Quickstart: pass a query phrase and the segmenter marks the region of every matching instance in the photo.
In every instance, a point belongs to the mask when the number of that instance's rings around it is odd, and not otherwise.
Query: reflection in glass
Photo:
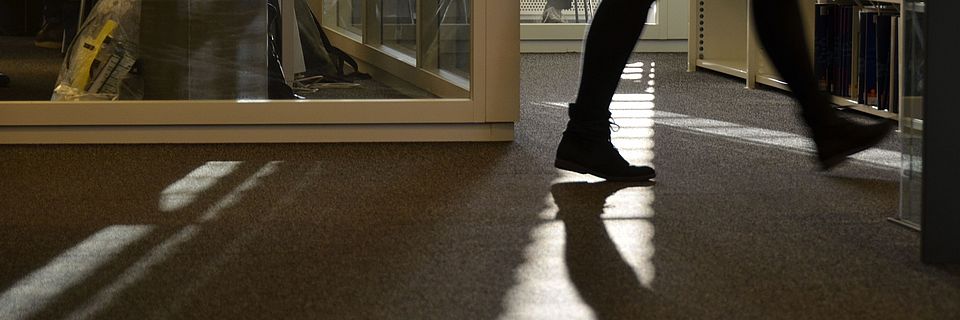
[[[441,71],[452,73],[460,77],[469,78],[470,70],[470,0],[438,0],[438,15],[440,15],[438,64]]]
[[[416,27],[417,7],[416,0],[381,0],[382,22],[381,26],[382,44],[390,48],[412,57],[416,57],[417,45],[417,25]]]
[[[41,42],[36,28],[20,27],[0,30],[0,68],[14,80],[10,87],[0,92],[0,100],[110,101],[115,100],[198,100],[217,99],[240,100],[267,98],[268,56],[268,18],[267,1],[190,1],[143,0],[139,1],[98,1],[84,17],[84,23],[74,30],[75,36],[66,36]],[[58,6],[41,12],[22,11],[23,19],[39,19],[45,21],[63,21],[58,33],[64,35],[65,27],[77,25],[81,11],[79,7],[70,7],[67,2],[49,2],[47,6]],[[40,35],[50,35],[57,32],[45,31]],[[59,17],[46,17],[52,13]]]
[[[353,35],[359,37],[363,34],[362,30],[363,22],[363,0],[322,0],[323,20],[323,26],[332,27],[336,29]]]
[[[136,1],[96,1],[76,37],[66,37],[63,50],[38,47],[34,38],[41,27],[0,28],[0,71],[12,79],[8,88],[0,88],[0,100],[10,101],[79,100],[214,100],[257,101],[269,99],[420,99],[468,97],[471,62],[471,0],[247,0],[225,1],[193,0],[140,0]],[[77,18],[78,10],[64,10]],[[353,46],[350,41],[366,45]]]

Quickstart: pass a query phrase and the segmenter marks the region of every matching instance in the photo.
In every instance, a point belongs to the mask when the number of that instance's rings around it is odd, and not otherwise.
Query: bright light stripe
[[[498,319],[522,320],[527,319],[590,319],[595,318],[593,311],[580,298],[569,277],[564,259],[565,231],[562,221],[548,221],[531,230],[531,242],[524,250],[525,261],[514,272],[515,286],[508,291],[504,298],[504,312]],[[556,215],[557,209],[555,205],[541,213],[541,216],[549,216],[551,220]]]
[[[762,145],[779,147],[784,149],[811,154],[816,152],[812,140],[801,135],[785,132],[766,129],[749,127],[733,123],[709,119],[697,118],[675,113],[656,111],[654,118],[657,124],[674,127],[695,132]],[[900,168],[901,153],[893,151],[873,148],[854,155],[849,158],[866,164],[889,168]]]
[[[531,243],[524,250],[525,261],[515,271],[514,277],[516,285],[508,291],[504,299],[504,312],[499,319],[594,319],[596,314],[583,302],[572,283],[565,262],[564,253],[566,233],[562,222],[555,220],[558,209],[549,195],[544,203],[549,207],[538,215],[545,221],[530,232]],[[651,188],[638,187],[621,190],[608,198],[602,217],[611,239],[625,261],[631,268],[642,285],[651,290],[656,272],[652,261],[655,250],[653,243],[654,225],[645,219],[654,216],[653,206],[654,196]],[[581,175],[560,171],[560,176],[553,183],[579,181],[598,182],[603,180],[587,175]]]
[[[652,119],[654,116],[654,111],[651,109],[618,109],[612,111],[614,120],[619,123],[620,120],[633,118],[648,119]]]
[[[652,206],[654,202],[654,194],[651,188],[639,187],[637,188],[629,188],[618,191],[615,195],[608,198],[606,202],[606,206],[603,216],[604,219],[633,219],[652,218],[655,214]]]
[[[110,305],[115,296],[141,280],[149,271],[149,269],[164,261],[174,254],[178,247],[189,241],[199,233],[199,226],[192,225],[181,229],[178,233],[164,241],[163,243],[156,247],[130,267],[114,281],[110,284],[102,289],[90,299],[81,307],[70,314],[66,319],[88,319],[93,317],[105,308]]]
[[[801,152],[805,154],[814,154],[815,150],[812,140],[804,136],[786,132],[745,126],[734,123],[702,118],[697,118],[686,115],[662,111],[655,111],[652,118],[656,124],[668,126],[693,132],[726,138],[739,142],[743,142],[766,146],[773,146],[789,151]],[[649,127],[646,119],[620,119],[616,110],[623,109],[630,109],[631,104],[639,102],[621,101],[625,103],[611,108],[614,113],[614,120],[622,129],[612,133],[614,139],[619,137],[640,138],[653,138],[653,129]],[[851,156],[850,159],[860,163],[883,168],[901,168],[901,153],[894,151],[876,148],[872,148]],[[559,108],[566,108],[566,104],[545,102],[536,105]],[[637,159],[651,159],[645,156]],[[627,96],[620,99],[629,99]],[[611,106],[618,104],[614,102]]]
[[[160,210],[164,212],[170,212],[185,208],[195,200],[199,194],[214,186],[219,180],[233,172],[243,162],[229,161],[216,161],[209,162],[194,170],[183,178],[175,182],[162,191],[159,204]]]
[[[655,252],[655,248],[653,244],[654,230],[654,225],[647,220],[639,219],[611,220],[606,213],[603,218],[609,219],[603,222],[611,239],[617,248],[623,259],[631,268],[642,285],[648,289],[652,289],[652,285],[655,278],[655,267],[652,261]],[[619,193],[611,197],[612,198],[618,197]]]
[[[280,161],[273,161],[266,164],[258,170],[255,174],[248,178],[214,205],[206,210],[197,222],[202,223],[217,219],[222,212],[227,208],[232,206],[239,202],[245,192],[251,190],[261,183],[261,180],[275,173],[278,169]]]
[[[504,310],[499,319],[595,319],[596,315],[591,308],[582,301],[571,281],[564,262],[565,232],[562,222],[554,220],[558,210],[551,195],[544,201],[548,208],[540,213],[540,218],[548,221],[531,231],[532,243],[525,248],[525,262],[515,270],[515,286],[509,290],[504,299]],[[653,206],[654,196],[651,188],[627,188],[608,197],[602,218],[626,220],[603,221],[611,238],[624,260],[631,268],[642,285],[651,289],[655,274],[655,268],[652,262],[654,252],[653,239],[653,224],[643,219],[654,216]],[[654,142],[653,115],[654,101],[653,88],[649,88],[646,94],[616,94],[610,107],[620,129],[610,137],[620,148],[621,154],[632,163],[652,163]],[[558,170],[559,177],[553,183],[580,181],[594,183],[603,181],[597,177]],[[630,77],[630,68],[643,67],[643,61],[628,65],[623,77]],[[542,106],[568,108],[564,103],[542,103]]]
[[[610,105],[610,110],[652,110],[656,105],[652,102],[625,101],[613,101]]]
[[[197,220],[197,224],[186,226],[147,253],[121,274],[110,284],[103,288],[82,306],[71,313],[70,319],[87,319],[95,316],[112,302],[116,296],[148,275],[151,269],[175,255],[181,246],[193,239],[200,233],[202,224],[218,218],[223,211],[239,202],[245,193],[257,186],[262,179],[276,172],[281,161],[273,161],[266,164],[253,175],[246,180],[219,201],[206,210],[201,217]]]
[[[154,226],[133,225],[125,226],[111,226],[101,230],[55,258],[45,266],[19,281],[0,296],[0,319],[11,320],[28,319],[66,291],[85,280],[104,264],[114,259],[125,248],[132,243],[139,240],[153,230]]]
[[[643,93],[641,94],[615,94],[611,101],[643,102],[655,101],[655,95],[651,94]]]

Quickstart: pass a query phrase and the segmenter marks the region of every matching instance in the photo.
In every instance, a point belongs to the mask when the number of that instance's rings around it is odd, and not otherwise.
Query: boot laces
[[[618,124],[615,121],[612,117],[608,119],[609,126],[611,131],[615,132],[619,132],[619,131],[622,127]]]

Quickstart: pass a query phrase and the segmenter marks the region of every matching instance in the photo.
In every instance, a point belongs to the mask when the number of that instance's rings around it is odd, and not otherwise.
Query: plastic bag
[[[139,36],[140,1],[102,0],[96,4],[68,50],[52,97],[53,101],[140,99],[142,95],[142,87],[137,76],[137,60],[139,56],[139,47],[137,43]]]

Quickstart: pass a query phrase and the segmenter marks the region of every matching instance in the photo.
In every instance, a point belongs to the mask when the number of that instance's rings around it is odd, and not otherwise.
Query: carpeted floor
[[[677,54],[642,54],[632,60],[644,63],[644,80],[623,80],[619,95],[617,144],[632,161],[654,164],[659,175],[655,183],[634,185],[595,183],[589,178],[552,169],[553,149],[566,119],[563,103],[573,99],[579,65],[577,54],[523,56],[522,116],[514,143],[57,146],[0,146],[0,319],[766,319],[951,319],[960,317],[960,268],[919,263],[919,235],[885,221],[897,213],[899,195],[895,135],[873,152],[880,158],[860,157],[826,173],[818,172],[803,144],[792,144],[802,132],[789,97],[778,91],[745,90],[741,81],[706,72],[685,73],[685,57]]]
[[[32,37],[18,37],[0,36],[0,72],[4,73],[11,78],[10,86],[5,88],[0,87],[0,101],[41,101],[50,99],[57,79],[62,57],[59,50],[39,48],[34,46]]]

